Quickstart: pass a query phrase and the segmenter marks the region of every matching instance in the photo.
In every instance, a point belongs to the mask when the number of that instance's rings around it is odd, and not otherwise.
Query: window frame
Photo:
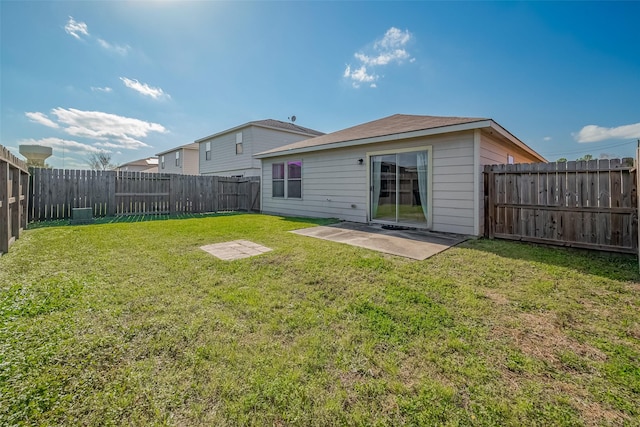
[[[161,169],[165,169],[165,157],[163,154],[161,157]]]
[[[289,160],[271,163],[272,169],[271,177],[272,187],[272,198],[284,199],[303,200],[302,173],[303,163],[302,158],[298,160]],[[298,183],[299,189],[299,196],[291,196],[289,189],[291,183]],[[299,176],[295,177],[291,177],[290,165],[293,165],[298,163],[299,169]],[[274,172],[276,167],[281,168],[282,178],[275,178],[276,174]],[[282,187],[282,193],[277,195],[275,191],[276,188],[275,183],[279,183]]]
[[[285,176],[286,172],[285,167],[285,162],[280,163],[272,163],[272,176],[271,174],[272,181],[272,198],[286,198],[286,181]],[[282,184],[282,195],[276,195],[275,191],[276,187],[274,184],[277,182]],[[275,178],[275,172],[276,167],[282,167],[282,178]]]
[[[176,167],[180,167],[180,151],[177,151],[175,157],[175,165]]]
[[[286,162],[286,194],[287,198],[296,199],[302,200],[302,160],[292,160]],[[291,196],[289,194],[290,183],[297,182],[299,186],[299,197]],[[293,164],[297,164],[299,168],[299,177],[291,178],[290,174],[291,170],[290,169],[290,165],[295,165]]]
[[[212,142],[208,141],[206,142],[205,143],[205,160],[207,161],[211,160],[211,143]]]

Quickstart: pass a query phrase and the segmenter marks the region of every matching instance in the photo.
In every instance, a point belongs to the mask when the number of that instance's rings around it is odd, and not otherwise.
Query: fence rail
[[[637,171],[632,158],[550,163],[484,166],[485,200],[485,233],[487,237],[508,239],[628,253],[638,253],[638,224]]]
[[[224,211],[259,211],[259,178],[236,178],[118,171],[70,170],[33,168],[29,193],[31,199],[29,216],[31,221],[59,220],[71,218],[73,208],[91,208],[94,217],[125,215],[142,215],[215,212]]]
[[[28,201],[27,193],[28,189],[29,173],[26,163],[17,158],[7,149],[0,145],[0,255],[8,252],[9,248],[20,235],[27,223]]]

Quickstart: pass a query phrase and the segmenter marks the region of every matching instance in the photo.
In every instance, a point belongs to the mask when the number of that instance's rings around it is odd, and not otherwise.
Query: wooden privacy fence
[[[485,215],[485,236],[492,238],[500,238],[619,252],[638,253],[637,190],[636,171],[632,157],[622,159],[548,163],[485,166],[484,173]]]
[[[8,252],[9,248],[20,235],[21,231],[26,227],[27,219],[28,187],[29,175],[26,163],[20,160],[16,157],[7,149],[0,145],[0,255]]]
[[[125,215],[144,215],[217,212],[222,211],[259,211],[259,178],[231,178],[223,177],[116,171],[42,169],[33,169],[29,194],[30,200],[30,221],[70,219],[73,208],[91,208],[94,217]]]

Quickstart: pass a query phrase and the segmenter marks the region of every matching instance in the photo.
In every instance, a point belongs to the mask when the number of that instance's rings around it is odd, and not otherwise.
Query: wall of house
[[[192,149],[181,149],[183,148],[158,156],[158,171],[164,173],[168,173],[192,175],[199,175],[199,154],[198,150]],[[176,166],[176,153],[180,151],[180,166]],[[165,159],[165,167],[162,169],[162,155]]]
[[[253,158],[254,154],[297,142],[309,138],[309,136],[278,130],[254,126],[248,126],[199,143],[199,169],[201,174],[224,176],[240,175],[245,176],[260,176],[260,160]],[[236,134],[242,132],[243,154],[236,154]],[[205,149],[207,141],[211,141],[211,159],[206,161]]]
[[[199,175],[199,150],[195,149],[183,149],[181,156],[183,156],[182,170],[182,174],[191,175]]]
[[[486,131],[482,131],[480,135],[480,146],[479,173],[480,177],[479,182],[479,199],[480,203],[479,218],[479,235],[484,234],[484,180],[483,171],[485,165],[502,164],[507,164],[509,156],[513,156],[513,163],[539,163],[538,159],[520,148]]]
[[[182,174],[182,166],[178,166],[176,166],[176,153],[180,152],[181,159],[180,160],[182,165],[183,159],[182,149],[178,149],[158,156],[158,171],[161,173],[167,173]],[[162,163],[162,158],[164,155],[164,169]]]
[[[357,222],[368,222],[368,184],[366,159],[367,153],[387,150],[431,146],[433,161],[432,181],[433,227],[434,231],[474,234],[474,206],[473,199],[474,167],[473,156],[474,138],[473,130],[430,137],[417,138],[295,155],[263,159],[262,180],[262,212],[292,216],[331,217]],[[302,160],[302,199],[272,198],[272,164],[292,160]],[[366,161],[361,165],[357,163],[360,157]]]

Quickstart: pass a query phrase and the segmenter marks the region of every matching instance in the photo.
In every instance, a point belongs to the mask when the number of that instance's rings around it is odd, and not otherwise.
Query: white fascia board
[[[491,122],[491,129],[495,131],[523,150],[537,158],[542,162],[547,162],[547,160],[541,155],[527,145],[509,132],[493,120]]]
[[[415,131],[399,133],[382,136],[325,144],[317,146],[303,147],[295,149],[266,153],[258,153],[253,156],[259,159],[272,157],[276,157],[318,151],[364,145],[382,142],[389,142],[406,139],[429,136],[462,131],[491,127],[492,120],[483,120],[474,122]]]

